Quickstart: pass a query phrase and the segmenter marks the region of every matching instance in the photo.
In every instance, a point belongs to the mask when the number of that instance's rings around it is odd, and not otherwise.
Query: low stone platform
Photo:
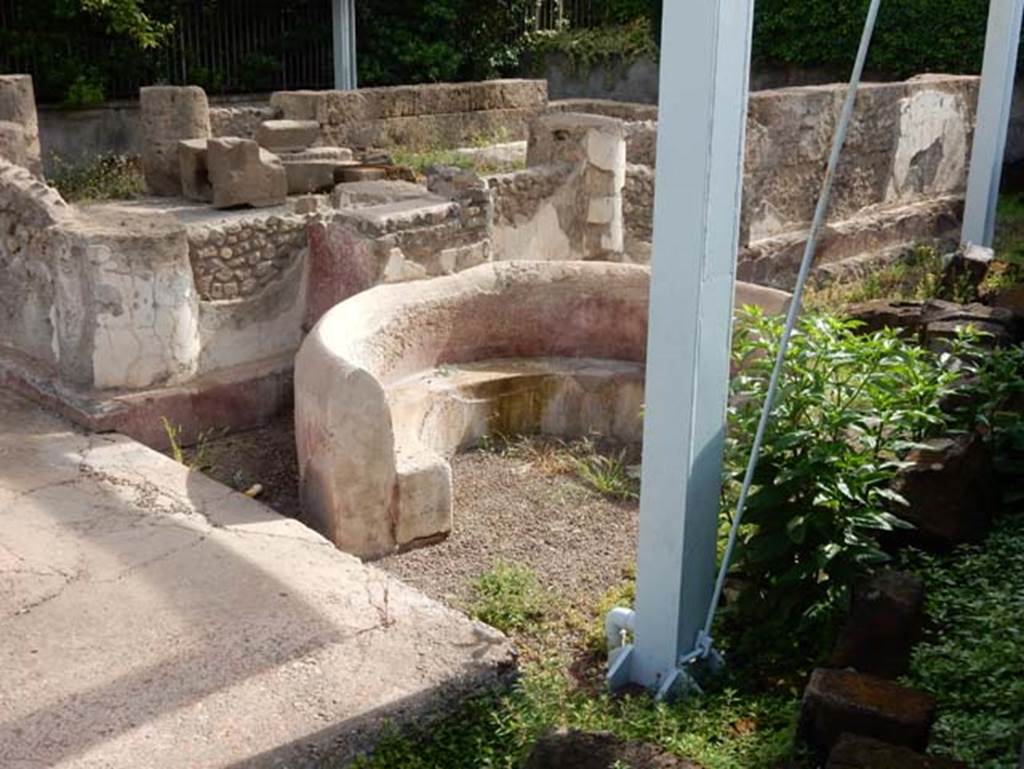
[[[311,530],[120,435],[86,435],[14,394],[0,390],[0,609],[0,766],[11,769],[46,767],[315,767],[327,755],[335,766],[371,744],[383,723],[437,715],[461,696],[502,679],[512,670],[515,655],[504,636],[432,601],[388,575],[341,553]]]

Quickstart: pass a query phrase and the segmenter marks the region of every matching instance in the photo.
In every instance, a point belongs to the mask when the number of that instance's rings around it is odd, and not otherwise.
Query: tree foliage
[[[484,79],[503,73],[514,67],[518,59],[520,40],[514,35],[532,5],[528,0],[480,2],[476,0],[375,0],[356,3],[359,77],[362,84],[375,85]]]

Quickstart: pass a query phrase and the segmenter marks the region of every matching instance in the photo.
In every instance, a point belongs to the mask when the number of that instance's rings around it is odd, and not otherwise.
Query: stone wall
[[[91,208],[83,210],[67,206],[57,193],[24,170],[0,161],[0,215],[5,233],[0,252],[0,338],[8,354],[33,361],[55,379],[82,388],[138,388],[184,381],[195,374],[198,345],[197,316],[183,228],[166,219]]]
[[[622,122],[608,117],[555,111],[539,117],[531,126],[526,170],[486,178],[493,195],[494,217],[493,237],[495,259],[561,260],[590,259],[620,260],[623,248],[622,202],[625,168],[625,145]]]
[[[0,75],[0,157],[27,168],[36,175],[41,175],[42,168],[38,121],[32,79],[27,75]]]
[[[483,135],[502,135],[510,139],[524,139],[529,121],[545,108],[547,101],[546,82],[539,80],[493,80],[469,83],[440,84],[361,89],[354,91],[294,91],[273,93],[270,106],[285,119],[316,120],[321,124],[323,143],[327,145],[352,147],[423,146],[462,146]]]
[[[641,263],[649,261],[653,234],[654,183],[654,169],[646,165],[627,164],[623,194],[623,217],[625,229],[625,253],[627,260]]]
[[[863,85],[839,169],[829,221],[831,229],[822,242],[817,262],[824,264],[920,240],[941,239],[955,234],[969,162],[978,80],[972,77],[925,76],[903,82]],[[748,114],[740,262],[739,274],[743,279],[783,286],[790,285],[803,238],[812,217],[845,85],[788,88],[751,93]],[[631,163],[624,192],[628,258],[643,260],[649,252],[653,206],[653,176],[638,169],[656,165],[656,123],[648,121],[642,104],[622,112],[641,118],[626,123],[627,160]],[[601,112],[607,108],[598,101],[573,101],[576,106]]]
[[[54,228],[71,217],[71,210],[56,191],[46,186],[23,167],[13,165],[0,158],[0,347],[12,348],[52,366],[58,363],[59,348],[56,342],[56,321],[54,311],[56,290],[56,268],[61,256],[67,254],[65,246],[54,235]]]
[[[243,220],[212,222],[208,225],[189,228],[188,235],[190,261],[200,299],[213,301],[250,298],[279,278],[300,258],[307,245],[306,218],[300,215],[282,216],[274,214],[267,216],[249,216]]]
[[[226,105],[224,106],[212,106],[209,111],[210,115],[211,135],[215,137],[237,137],[255,139],[257,130],[262,122],[277,117],[277,112],[268,105]]]

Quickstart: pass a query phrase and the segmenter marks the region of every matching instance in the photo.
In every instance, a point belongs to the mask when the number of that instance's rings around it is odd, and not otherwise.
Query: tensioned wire
[[[831,151],[808,238],[804,250],[800,268],[772,372],[761,415],[755,435],[736,508],[705,622],[697,640],[697,650],[683,659],[688,662],[711,653],[711,630],[735,547],[737,536],[758,462],[764,437],[774,404],[790,341],[800,312],[803,293],[816,252],[817,243],[828,213],[837,169],[850,124],[858,91],[876,23],[881,0],[871,0],[856,59],[832,143]]]

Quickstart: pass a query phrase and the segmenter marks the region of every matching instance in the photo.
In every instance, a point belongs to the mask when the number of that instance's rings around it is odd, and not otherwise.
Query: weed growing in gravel
[[[521,630],[542,619],[548,600],[533,570],[525,567],[499,562],[490,570],[481,575],[473,584],[473,597],[467,609],[472,616],[504,632]]]
[[[479,445],[481,449],[526,462],[541,473],[548,476],[573,474],[583,481],[586,486],[611,499],[623,501],[635,501],[639,499],[640,480],[635,467],[628,462],[630,447],[622,447],[617,450],[605,446],[599,437],[586,437],[568,442],[556,439],[538,440],[536,436],[518,436],[514,437],[497,436],[484,438]]]
[[[198,434],[196,443],[191,452],[192,456],[190,460],[181,442],[182,427],[174,424],[165,416],[161,416],[161,420],[169,445],[169,455],[176,462],[186,466],[191,470],[206,472],[212,467],[206,456],[208,447],[208,442],[211,438],[211,431],[202,431]]]
[[[594,453],[575,460],[576,470],[580,478],[601,494],[614,499],[631,501],[639,499],[639,479],[630,476],[625,459],[625,449],[616,455],[610,456]]]
[[[1024,513],[1001,518],[983,545],[963,547],[945,556],[912,553],[905,558],[905,566],[921,575],[926,584],[927,610],[933,629],[926,640],[915,647],[908,682],[938,696],[939,710],[930,745],[933,751],[958,758],[975,769],[1006,769],[1016,766],[1024,729],[1024,532]]]

